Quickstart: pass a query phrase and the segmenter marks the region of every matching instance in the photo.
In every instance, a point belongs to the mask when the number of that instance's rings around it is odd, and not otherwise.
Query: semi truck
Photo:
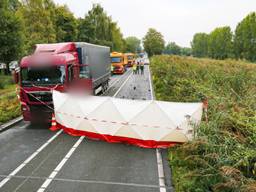
[[[128,67],[132,67],[135,62],[135,54],[131,53],[125,53],[125,57],[127,58],[127,65]]]
[[[123,53],[116,52],[112,52],[110,56],[111,56],[111,64],[113,69],[112,72],[114,74],[122,74],[126,71],[127,59],[124,55]]]
[[[20,87],[19,92],[22,113],[25,121],[37,122],[40,120],[50,120],[53,106],[52,99],[52,90],[54,89],[62,92],[66,92],[72,90],[77,90],[91,94],[96,94],[102,91],[107,91],[111,73],[110,70],[111,66],[110,57],[110,48],[108,47],[81,42],[70,42],[68,43],[46,44],[38,44],[33,54],[29,56],[25,56],[21,61],[19,70],[15,70],[15,78]]]

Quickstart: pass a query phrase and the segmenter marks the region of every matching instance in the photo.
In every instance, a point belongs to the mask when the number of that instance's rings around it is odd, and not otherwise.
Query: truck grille
[[[42,113],[40,112],[47,113],[51,113],[54,111],[50,108],[53,108],[53,105],[49,105],[49,107],[48,107],[44,105],[30,105],[30,110],[33,114],[33,112],[36,113]]]
[[[114,70],[120,70],[122,68],[120,66],[116,66],[115,68],[114,66]]]
[[[28,97],[31,102],[39,102],[39,100],[45,102],[52,102],[52,93],[50,92],[32,92],[34,93],[30,93],[29,92]]]
[[[30,111],[32,115],[33,120],[40,122],[38,121],[43,120],[50,120],[51,118],[51,116],[53,112],[53,110],[49,108],[53,108],[53,105],[49,105],[49,107],[42,105],[30,105]]]

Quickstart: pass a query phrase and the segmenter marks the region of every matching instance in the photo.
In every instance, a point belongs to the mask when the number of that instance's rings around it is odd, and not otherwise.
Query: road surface
[[[166,150],[146,149],[124,144],[111,144],[100,141],[95,141],[85,138],[82,141],[80,137],[73,137],[63,133],[57,134],[51,131],[46,127],[33,126],[25,122],[21,122],[0,134],[0,192],[28,192],[32,191],[63,192],[69,192],[73,191],[78,192],[142,192],[171,192],[172,190],[170,171],[168,164]],[[150,84],[150,75],[148,66],[145,66],[145,75],[132,75],[130,70],[123,75],[113,76],[110,83],[110,88],[104,95],[133,99],[152,99],[152,92]],[[162,166],[158,159],[162,160]],[[164,174],[160,171],[164,169]],[[75,144],[76,148],[72,150]]]

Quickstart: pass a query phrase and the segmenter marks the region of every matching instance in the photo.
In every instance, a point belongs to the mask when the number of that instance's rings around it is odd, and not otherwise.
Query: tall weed
[[[198,192],[213,191],[249,191],[256,188],[256,64],[252,64],[233,60],[220,61],[207,59],[198,59],[190,57],[168,56],[156,56],[151,59],[151,67],[153,78],[154,87],[157,99],[169,101],[186,102],[192,102],[201,101],[202,98],[208,98],[209,102],[209,111],[208,109],[209,123],[203,122],[197,130],[197,136],[193,141],[186,144],[177,146],[169,150],[169,157],[170,163],[173,173],[173,181],[177,192],[194,191]]]

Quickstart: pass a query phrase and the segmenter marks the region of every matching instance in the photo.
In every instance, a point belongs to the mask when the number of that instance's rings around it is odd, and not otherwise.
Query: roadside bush
[[[19,100],[18,99],[16,95],[15,89],[15,85],[12,85],[5,88],[0,91],[0,124],[4,123],[8,121],[21,115],[20,106]]]
[[[0,89],[4,89],[6,85],[7,86],[13,84],[13,81],[11,76],[0,75]]]
[[[231,192],[242,191],[253,191],[256,187],[256,101],[256,65],[232,60],[219,61],[207,59],[198,59],[190,57],[168,56],[156,56],[151,59],[151,67],[155,92],[157,99],[161,100],[183,102],[197,102],[206,97],[209,99],[209,111],[208,109],[209,123],[202,122],[200,126],[196,131],[197,137],[191,142],[169,149],[169,159],[173,174],[173,182],[177,192],[225,191]]]
[[[4,84],[1,80],[0,83],[0,89],[4,89]]]

